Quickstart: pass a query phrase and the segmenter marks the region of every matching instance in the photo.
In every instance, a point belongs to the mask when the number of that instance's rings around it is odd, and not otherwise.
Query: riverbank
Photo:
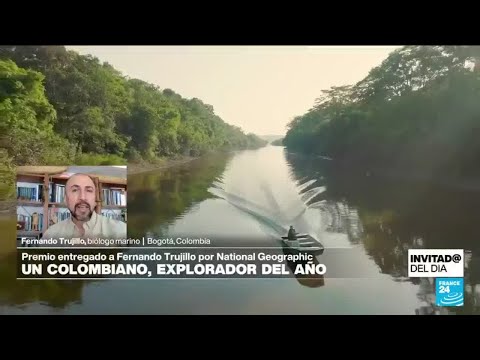
[[[199,158],[200,157],[184,156],[178,156],[174,158],[167,158],[159,159],[154,162],[142,162],[128,163],[127,167],[127,171],[128,175],[131,175],[169,168],[186,164],[190,162]]]
[[[375,181],[386,181],[390,182],[395,181],[412,183],[429,187],[444,188],[445,190],[463,192],[480,193],[480,178],[476,176],[454,176],[447,174],[442,174],[438,172],[434,172],[430,169],[394,169],[367,167],[361,168],[345,167],[339,167],[335,168],[335,163],[332,167],[338,176],[345,178],[352,178],[358,177]]]
[[[361,162],[347,161],[341,161],[327,157],[315,154],[306,154],[295,152],[287,151],[288,156],[293,164],[299,163],[312,168],[324,169],[325,173],[336,179],[344,179],[347,181],[364,181],[368,180],[374,182],[378,181],[383,182],[409,182],[413,184],[422,185],[426,187],[432,187],[443,188],[447,190],[463,192],[480,193],[480,175],[472,175],[459,174],[455,175],[452,171],[442,170],[428,164],[424,167],[414,166],[403,166],[399,163],[394,166],[375,166]]]

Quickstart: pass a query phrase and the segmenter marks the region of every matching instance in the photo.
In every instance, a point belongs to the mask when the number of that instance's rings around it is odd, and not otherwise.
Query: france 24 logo
[[[464,306],[464,278],[436,278],[435,294],[436,300],[436,305],[444,307],[449,306],[449,307],[456,306]]]

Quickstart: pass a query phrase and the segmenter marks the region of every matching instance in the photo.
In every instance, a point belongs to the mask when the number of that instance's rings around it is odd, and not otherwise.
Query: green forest
[[[81,55],[62,46],[0,46],[0,164],[1,198],[13,182],[13,170],[16,165],[120,165],[138,162],[154,163],[160,159],[181,156],[199,156],[207,152],[256,148],[266,145],[266,141],[253,134],[245,134],[240,128],[229,124],[215,114],[213,106],[204,103],[198,98],[186,99],[171,89],[163,89],[141,80],[129,78],[110,65],[92,56]]]
[[[480,171],[480,46],[405,46],[394,51],[377,67],[373,68],[364,79],[354,84],[333,87],[322,92],[310,109],[290,122],[283,143],[289,151],[316,155],[331,158],[334,166],[351,171],[398,174],[420,174],[427,177],[446,177],[458,179],[479,178]]]

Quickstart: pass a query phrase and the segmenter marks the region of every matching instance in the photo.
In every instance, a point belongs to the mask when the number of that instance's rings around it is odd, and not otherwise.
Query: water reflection
[[[14,252],[7,255],[2,255],[0,263],[0,305],[20,307],[35,303],[43,304],[56,309],[64,309],[76,303],[80,303],[82,298],[83,289],[87,282],[78,280],[72,281],[46,280],[16,280],[16,253]]]
[[[88,284],[98,283],[98,281],[72,280],[17,280],[16,220],[15,214],[10,217],[6,217],[0,218],[0,306],[4,306],[18,308],[24,308],[32,304],[40,304],[56,310],[61,310],[66,309],[75,304],[80,304],[82,301],[84,290]]]
[[[165,228],[180,218],[198,203],[214,196],[208,192],[208,188],[224,171],[229,159],[234,155],[231,154],[214,154],[193,161],[182,166],[128,176],[129,191],[128,196],[128,209],[129,213],[128,224],[128,237],[141,237],[147,234],[154,234],[161,236]]]
[[[322,200],[315,205],[321,212],[323,221],[329,222],[326,231],[344,232],[351,243],[362,243],[368,254],[378,266],[381,272],[389,275],[398,281],[410,281],[419,285],[418,297],[430,305],[416,310],[420,314],[435,314],[449,312],[460,314],[480,313],[480,257],[477,222],[480,211],[480,194],[457,191],[440,187],[430,183],[403,182],[374,177],[369,174],[357,176],[337,171],[333,162],[286,153],[286,157],[292,173],[299,183],[306,183],[313,180],[325,186],[327,191],[322,194]],[[466,253],[465,285],[465,306],[457,308],[436,308],[435,303],[435,286],[434,279],[408,279],[407,254],[410,248],[464,248]]]

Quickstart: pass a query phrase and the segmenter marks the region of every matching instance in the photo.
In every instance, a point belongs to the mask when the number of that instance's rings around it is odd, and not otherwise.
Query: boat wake
[[[219,198],[223,199],[229,203],[255,219],[259,224],[264,226],[264,228],[269,235],[280,236],[284,235],[288,230],[284,223],[283,225],[280,219],[276,218],[274,214],[259,205],[224,190],[218,187],[214,186],[209,188],[209,192]]]
[[[260,205],[258,202],[225,190],[225,186],[223,182],[217,180],[213,182],[208,191],[213,195],[224,200],[254,218],[262,227],[267,234],[277,238],[286,234],[290,225],[293,225],[298,231],[303,233],[307,232],[312,236],[316,238],[320,235],[316,233],[304,219],[304,215],[310,207],[315,208],[321,207],[326,201],[317,199],[321,196],[327,189],[323,186],[312,187],[318,180],[308,180],[299,184],[294,184],[294,194],[285,194],[281,199],[273,193],[272,188],[265,182],[261,183],[259,187],[262,193],[265,205]]]

